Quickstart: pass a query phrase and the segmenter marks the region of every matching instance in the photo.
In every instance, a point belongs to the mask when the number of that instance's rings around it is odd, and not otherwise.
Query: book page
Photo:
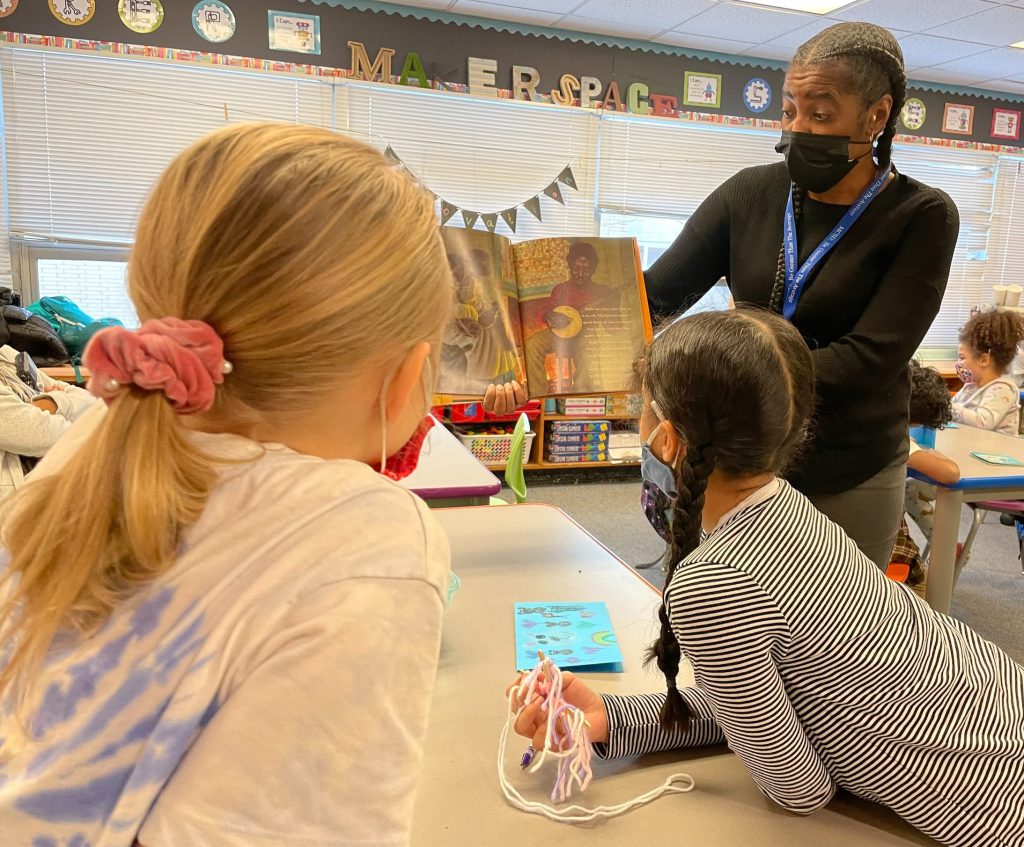
[[[633,362],[641,354],[650,336],[650,323],[634,239],[589,237],[545,239],[516,244],[514,251],[530,396],[621,393],[630,390]]]
[[[441,351],[441,370],[436,391],[440,394],[468,397],[482,397],[487,386],[493,383],[499,384],[526,377],[521,355],[521,328],[512,247],[508,240],[493,233],[442,226],[441,230],[455,284],[453,317],[444,334]]]

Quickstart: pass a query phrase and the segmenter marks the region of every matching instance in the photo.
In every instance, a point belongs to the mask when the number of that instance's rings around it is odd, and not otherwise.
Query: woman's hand
[[[491,384],[487,387],[483,400],[483,407],[485,411],[499,415],[508,415],[529,401],[525,380],[521,384],[517,381],[500,385]]]
[[[583,712],[590,728],[589,733],[591,742],[600,743],[608,742],[607,712],[603,701],[600,696],[577,678],[570,672],[562,672],[562,696],[565,701]],[[548,682],[544,679],[534,692],[534,699],[523,708],[516,718],[514,728],[516,733],[531,740],[536,751],[543,749],[546,733],[547,713],[540,710],[548,691]],[[506,698],[522,679],[522,674],[506,691]],[[517,710],[524,704],[517,699],[513,701],[513,709]]]
[[[56,402],[50,398],[41,397],[31,400],[32,405],[49,414],[53,415],[57,414],[58,410]]]

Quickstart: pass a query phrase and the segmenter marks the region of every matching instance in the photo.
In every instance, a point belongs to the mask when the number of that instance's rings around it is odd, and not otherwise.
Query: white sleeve
[[[327,585],[289,614],[289,626],[272,634],[266,655],[227,698],[195,742],[160,795],[137,836],[145,847],[185,844],[201,847],[336,847],[343,845],[397,846],[409,843],[413,805],[438,655],[443,604],[437,587],[421,579],[358,578]]]
[[[45,455],[71,425],[69,420],[60,415],[52,415],[23,400],[11,390],[0,388],[0,450],[23,456],[38,457]]]
[[[67,386],[38,395],[54,402],[57,408],[57,414],[69,421],[74,422],[86,411],[92,406],[96,398],[87,391],[72,385]]]
[[[989,430],[996,430],[1008,413],[1019,405],[1019,391],[1012,387],[1005,381],[1000,381],[982,389],[978,393],[983,394],[977,407],[969,408],[955,401],[955,397],[952,405],[953,417],[957,421],[973,427]]]

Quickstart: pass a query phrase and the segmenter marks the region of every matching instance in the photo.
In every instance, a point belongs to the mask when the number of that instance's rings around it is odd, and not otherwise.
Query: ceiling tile
[[[639,21],[631,23],[623,22],[612,22],[581,17],[573,14],[559,19],[557,26],[563,29],[572,30],[583,33],[591,33],[629,39],[650,39],[662,33],[664,29],[659,25],[652,25]]]
[[[816,16],[798,13],[739,5],[728,2],[719,2],[712,8],[673,28],[678,31],[721,38],[737,38],[753,42],[767,42],[815,21]]]
[[[1005,46],[1024,39],[1024,8],[1007,6],[989,6],[988,10],[953,22],[927,28],[928,34],[965,40],[995,46]]]
[[[888,28],[916,32],[975,14],[999,8],[983,0],[865,0],[865,2],[830,13],[831,18],[848,21],[866,21]]]
[[[1010,77],[1024,77],[1024,50],[1005,47],[993,49],[971,56],[935,65],[935,69],[961,74],[965,77],[988,79]]]
[[[826,18],[817,18],[796,29],[773,39],[765,39],[766,42],[778,47],[785,47],[790,49],[790,58],[793,52],[806,41],[824,29],[837,23],[837,21]]]
[[[393,5],[404,6],[411,8],[438,10],[446,10],[452,4],[453,0],[407,0]]]
[[[744,55],[754,58],[760,58],[783,62],[787,62],[792,58],[793,52],[792,48],[766,44],[755,45],[748,50],[744,52]]]
[[[1024,81],[1019,81],[1004,79],[993,79],[977,83],[978,88],[995,91],[1024,95]]]
[[[450,10],[455,13],[535,25],[540,26],[549,26],[562,17],[561,13],[539,11],[521,7],[513,7],[481,2],[474,0],[457,0]]]
[[[918,70],[910,79],[911,86],[915,80],[925,82],[933,82],[953,85],[972,86],[988,77],[984,75],[966,76],[961,73],[957,73],[932,67]]]
[[[675,46],[691,48],[697,50],[709,51],[723,53],[738,54],[754,46],[753,43],[727,39],[715,38],[708,36],[696,36],[691,34],[672,31],[658,36],[654,41]]]
[[[922,34],[913,34],[899,39],[907,67],[925,67],[966,57],[990,49],[985,45]]]
[[[658,33],[679,28],[680,24],[698,14],[716,6],[715,0],[630,0],[626,2],[619,0],[588,0],[573,11],[573,16],[590,20],[632,24]],[[725,33],[724,35],[733,35],[736,33]]]

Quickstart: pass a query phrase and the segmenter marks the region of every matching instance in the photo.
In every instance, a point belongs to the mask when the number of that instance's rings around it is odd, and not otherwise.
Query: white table
[[[1024,439],[972,427],[959,426],[938,431],[935,448],[958,464],[961,475],[960,482],[949,486],[938,486],[925,599],[937,611],[948,613],[953,589],[956,552],[962,504],[991,500],[1009,500],[1024,499],[1024,466],[1001,466],[989,464],[972,456],[972,451],[1010,456],[1024,463]],[[910,475],[925,482],[938,484],[926,476],[911,470]]]
[[[487,505],[490,497],[500,493],[501,484],[497,477],[489,470],[452,434],[440,422],[428,432],[416,470],[399,484],[417,494],[434,507],[480,505]]]
[[[807,819],[786,813],[762,795],[737,758],[723,747],[654,755],[638,759],[595,763],[595,779],[581,800],[586,807],[626,801],[662,783],[671,773],[690,772],[698,786],[688,794],[664,797],[622,817],[583,826],[555,823],[508,806],[499,786],[495,762],[499,733],[505,718],[504,687],[515,677],[513,603],[519,601],[605,601],[625,657],[622,674],[580,674],[599,690],[620,693],[660,690],[665,683],[657,673],[641,669],[641,653],[654,637],[658,592],[562,513],[549,506],[525,505],[502,508],[448,509],[436,513],[451,540],[454,572],[463,580],[447,614],[412,836],[413,847],[495,847],[549,844],[586,847],[688,845],[723,845],[863,847],[934,844],[884,808],[844,795]],[[526,741],[515,736],[507,753],[506,770],[527,799],[544,800],[551,789],[553,773],[524,774],[517,765]],[[683,667],[680,681],[692,682],[692,674]]]

